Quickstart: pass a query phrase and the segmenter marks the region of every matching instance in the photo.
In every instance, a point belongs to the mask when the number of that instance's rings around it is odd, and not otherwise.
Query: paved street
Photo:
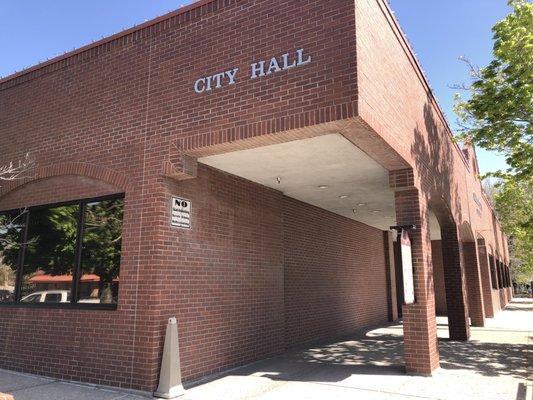
[[[394,325],[363,332],[349,340],[290,353],[231,371],[215,380],[189,389],[183,399],[189,400],[248,399],[268,400],[287,399],[419,399],[518,399],[530,399],[531,386],[526,387],[528,364],[531,360],[533,333],[533,301],[516,299],[495,318],[489,319],[485,328],[472,328],[472,339],[468,342],[453,342],[448,340],[446,318],[438,318],[438,330],[441,359],[441,367],[432,377],[410,376],[403,373],[402,360],[402,325]],[[111,400],[142,399],[139,395],[62,382],[0,370],[0,392],[13,393],[15,400],[53,399],[58,400],[82,399]]]

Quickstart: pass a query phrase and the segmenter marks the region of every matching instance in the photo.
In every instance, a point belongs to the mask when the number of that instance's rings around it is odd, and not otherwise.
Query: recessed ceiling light
[[[353,208],[355,209],[352,209],[352,211],[354,214],[357,213],[357,209]]]
[[[330,187],[327,185],[319,185],[318,188],[321,189],[326,189]]]
[[[279,177],[276,177],[276,180],[279,185],[281,182],[281,177],[277,176]]]
[[[345,199],[349,197],[348,195],[340,195],[339,198],[341,199]]]
[[[366,205],[366,203],[358,203],[357,205],[361,207]]]

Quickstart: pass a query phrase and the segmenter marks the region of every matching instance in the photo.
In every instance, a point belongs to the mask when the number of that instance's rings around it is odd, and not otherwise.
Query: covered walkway
[[[189,400],[240,399],[259,399],[263,400],[286,399],[461,399],[526,399],[526,377],[528,365],[528,353],[531,359],[533,327],[533,300],[514,299],[505,310],[487,321],[486,327],[472,327],[470,341],[449,341],[448,336],[447,318],[437,318],[441,368],[430,377],[408,375],[404,373],[402,349],[402,325],[395,325],[364,331],[346,340],[331,344],[326,344],[263,361],[231,371],[218,379],[190,389],[185,397]]]

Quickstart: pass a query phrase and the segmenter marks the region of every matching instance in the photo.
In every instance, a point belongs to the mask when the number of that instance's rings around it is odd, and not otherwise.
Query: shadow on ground
[[[399,335],[401,327],[396,325],[389,328],[392,333],[386,333],[388,328],[361,332],[350,340],[317,346],[301,351],[295,351],[276,358],[259,362],[232,372],[234,374],[243,376],[252,374],[278,381],[302,381],[339,382],[353,375],[403,375],[405,371],[403,359],[403,337]],[[526,344],[518,344],[483,342],[473,340],[464,342],[439,339],[440,365],[443,370],[465,370],[489,377],[506,376],[522,379],[527,375],[527,352],[532,348]]]
[[[495,376],[506,375],[518,378],[525,378],[527,371],[527,361],[526,352],[532,348],[526,344],[492,343],[471,341],[465,342],[460,342],[445,340],[439,340],[440,360],[441,368],[446,369],[456,369],[469,370],[487,376]]]

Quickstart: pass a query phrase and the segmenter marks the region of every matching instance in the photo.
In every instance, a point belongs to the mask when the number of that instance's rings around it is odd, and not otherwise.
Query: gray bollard
[[[177,398],[185,393],[181,380],[180,361],[179,352],[178,337],[177,322],[175,317],[171,317],[168,321],[165,338],[158,388],[154,393],[154,397],[169,399]]]

